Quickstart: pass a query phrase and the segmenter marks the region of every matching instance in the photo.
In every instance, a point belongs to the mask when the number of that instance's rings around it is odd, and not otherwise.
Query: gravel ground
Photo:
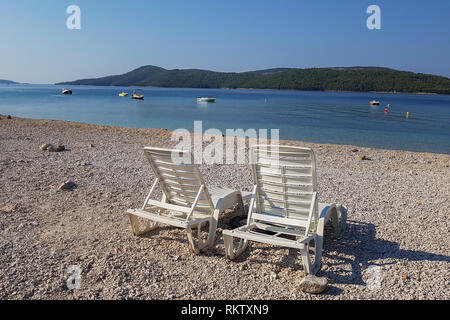
[[[320,201],[342,203],[348,208],[348,229],[341,239],[325,238],[323,264],[318,276],[328,278],[328,289],[320,295],[305,294],[298,289],[298,282],[302,277],[302,271],[296,268],[296,251],[256,243],[236,261],[225,260],[221,230],[229,227],[229,218],[243,213],[242,207],[228,212],[220,220],[215,249],[195,257],[188,252],[186,238],[182,230],[166,227],[139,237],[132,236],[126,210],[140,206],[154,178],[143,155],[142,146],[171,146],[170,132],[165,130],[120,128],[56,121],[0,117],[0,299],[450,299],[450,257],[449,241],[450,155],[445,155],[374,149],[346,146],[315,144],[289,141],[284,143],[312,147],[316,153]],[[201,166],[206,183],[250,191],[252,180],[250,169],[244,165]],[[81,268],[80,289],[68,290],[66,283],[68,277],[67,268],[73,264]],[[365,280],[372,265],[379,268],[380,287],[367,286]],[[62,144],[67,148],[65,152],[43,152],[39,147],[45,143]],[[57,186],[70,179],[78,185],[73,191],[59,191]],[[359,160],[363,154],[371,160]]]

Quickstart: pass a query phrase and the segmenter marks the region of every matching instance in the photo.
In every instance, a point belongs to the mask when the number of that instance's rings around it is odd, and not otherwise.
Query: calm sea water
[[[2,85],[0,89],[0,114],[8,114],[18,117],[65,120],[88,123],[141,128],[166,128],[170,130],[185,128],[192,131],[194,120],[203,120],[203,129],[216,128],[225,133],[226,129],[243,128],[268,129],[275,128],[280,129],[280,138],[322,143],[344,144],[380,148],[430,152],[450,154],[450,95],[424,95],[316,92],[263,90],[176,89],[172,88],[144,88],[145,101],[133,100],[129,97],[119,97],[118,93],[124,91],[132,93],[132,88],[78,86],[72,86],[73,96],[61,95],[62,86],[48,85]],[[197,104],[196,97],[211,96],[218,98],[216,103]],[[368,102],[374,99],[379,100],[382,104],[377,107],[370,107]],[[387,103],[392,106],[386,115],[384,110]],[[406,112],[411,114],[406,120]]]

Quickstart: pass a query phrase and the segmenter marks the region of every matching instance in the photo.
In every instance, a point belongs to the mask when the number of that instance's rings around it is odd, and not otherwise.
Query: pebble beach
[[[196,256],[189,252],[184,231],[170,227],[164,227],[138,237],[133,236],[126,210],[140,207],[155,178],[143,154],[144,146],[169,147],[175,145],[168,130],[127,128],[84,124],[64,121],[24,119],[0,115],[0,299],[226,299],[285,299],[292,300],[315,299],[427,299],[449,300],[450,293],[450,155],[287,141],[281,143],[313,148],[317,161],[317,176],[320,202],[343,204],[348,210],[347,229],[340,239],[326,237],[323,250],[322,267],[317,276],[327,278],[327,288],[323,293],[315,295],[302,292],[298,286],[304,275],[298,267],[299,257],[295,250],[255,243],[235,261],[225,259],[222,230],[231,228],[231,218],[245,215],[245,209],[238,206],[221,214],[214,248]],[[200,165],[205,184],[250,191],[253,184],[250,166],[245,165]],[[69,266],[77,266],[80,270],[79,288],[71,290],[67,287]],[[379,286],[367,285],[369,271],[377,266]],[[39,148],[45,144],[62,145],[58,152],[49,152]],[[67,181],[72,182],[68,191],[60,187]]]

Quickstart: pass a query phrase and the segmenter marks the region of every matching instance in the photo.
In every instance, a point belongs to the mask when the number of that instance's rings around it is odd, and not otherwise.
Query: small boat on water
[[[124,97],[128,96],[129,94],[125,92],[121,92],[123,93],[119,93],[119,96]]]
[[[139,89],[136,90],[134,90],[132,98],[135,99],[142,100],[144,99],[144,95],[140,93],[143,91]]]
[[[66,94],[71,95],[72,93],[72,91],[68,89],[62,89],[62,94]]]
[[[210,97],[200,97],[202,98],[197,98],[197,102],[215,102],[216,100],[216,98]]]
[[[380,105],[380,102],[375,100],[371,101],[370,100],[370,105],[375,106]]]

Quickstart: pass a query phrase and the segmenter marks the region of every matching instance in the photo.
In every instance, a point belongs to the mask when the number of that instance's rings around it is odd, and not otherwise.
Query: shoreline
[[[450,94],[441,93],[425,92],[400,92],[378,91],[359,91],[337,90],[308,90],[286,89],[279,89],[275,88],[271,89],[265,88],[221,88],[183,87],[170,87],[148,86],[130,86],[92,85],[79,84],[61,83],[39,84],[20,83],[10,84],[11,85],[43,85],[66,86],[76,86],[99,87],[136,88],[147,88],[170,89],[182,89],[205,90],[245,90],[284,91],[307,92],[323,92],[346,93],[362,93],[387,94],[391,94],[396,95],[401,94],[405,95],[409,94],[414,95],[429,95],[446,96],[450,96]]]
[[[293,250],[255,243],[236,261],[229,261],[224,256],[222,230],[231,228],[230,218],[245,215],[243,208],[237,207],[222,214],[219,220],[215,248],[197,256],[189,254],[185,232],[167,226],[138,237],[132,235],[126,209],[140,207],[155,178],[143,154],[143,146],[172,147],[170,131],[162,129],[140,129],[97,125],[55,120],[41,120],[18,118],[7,119],[3,115],[0,123],[0,246],[3,255],[0,264],[0,299],[150,299],[154,300],[177,299],[220,299],[224,300],[269,299],[301,300],[358,299],[389,299],[449,300],[448,277],[450,273],[450,240],[448,236],[448,200],[450,196],[450,155],[376,149],[348,146],[284,141],[288,144],[312,147],[316,155],[319,202],[344,204],[348,210],[348,228],[340,239],[325,237],[321,271],[316,275],[328,278],[328,288],[322,295],[309,295],[300,291],[297,284],[304,276],[295,264],[299,258]],[[200,171],[207,185],[250,191],[253,184],[251,171],[248,165],[200,165]],[[380,267],[382,279],[380,289],[371,289],[366,286],[367,271],[373,264]],[[81,289],[67,290],[68,267],[74,265],[81,268]],[[65,145],[65,152],[43,152],[39,146],[47,143]],[[71,191],[58,190],[58,185],[70,179],[78,186]],[[360,160],[362,154],[371,160]]]
[[[313,145],[317,145],[338,146],[352,148],[360,148],[378,150],[392,151],[403,152],[408,152],[424,154],[437,155],[446,155],[450,156],[450,154],[446,153],[431,152],[421,151],[416,151],[400,149],[394,149],[371,147],[362,146],[347,144],[340,144],[326,143],[306,141],[298,140],[280,139],[280,144],[293,144],[300,143]],[[172,133],[174,131],[164,128],[139,128],[131,127],[117,126],[105,124],[95,124],[84,122],[71,121],[67,120],[45,119],[14,117],[12,118],[26,120],[49,121],[58,121],[66,123],[75,125],[79,124],[83,125],[92,126],[106,127],[114,129],[130,129],[146,131],[150,130],[161,131]],[[4,119],[9,115],[0,114],[0,118]],[[193,133],[190,134],[193,135]],[[248,140],[247,136],[246,138]]]

